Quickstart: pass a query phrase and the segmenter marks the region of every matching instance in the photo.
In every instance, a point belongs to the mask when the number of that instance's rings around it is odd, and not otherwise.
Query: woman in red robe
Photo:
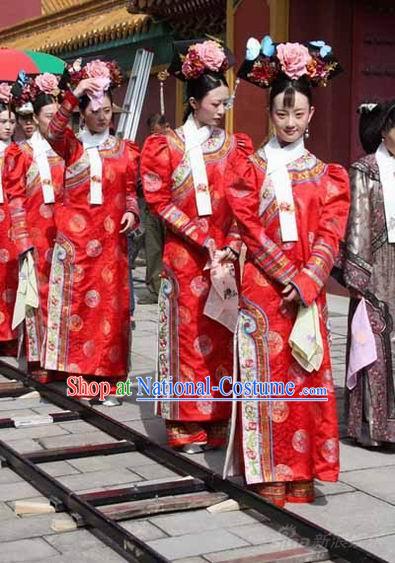
[[[129,304],[128,271],[125,231],[138,224],[139,217],[136,193],[136,185],[139,151],[135,144],[112,136],[109,132],[113,111],[110,87],[116,86],[120,75],[114,64],[100,61],[91,61],[81,71],[70,68],[69,84],[75,87],[74,92],[67,91],[59,110],[49,125],[48,139],[53,148],[65,161],[66,171],[63,203],[58,216],[56,239],[53,255],[48,304],[49,308],[48,331],[45,352],[45,368],[109,382],[114,392],[116,382],[126,378],[128,366],[129,332]],[[78,139],[68,125],[74,110],[79,107],[86,125]]]
[[[16,83],[13,88],[16,104],[24,104],[27,99],[33,103],[34,112],[37,129],[30,139],[19,144],[14,144],[9,150],[5,188],[8,196],[15,242],[20,259],[21,270],[28,253],[32,253],[38,293],[38,308],[20,305],[26,311],[20,313],[19,320],[24,322],[24,331],[20,333],[25,337],[26,355],[31,373],[42,382],[48,382],[52,377],[43,369],[43,356],[47,322],[47,309],[48,289],[51,259],[56,230],[55,223],[55,209],[62,196],[63,189],[64,167],[63,161],[52,149],[44,137],[51,119],[57,110],[58,79],[55,75],[48,74],[40,75],[26,83]]]
[[[229,91],[221,71],[225,68],[226,54],[213,40],[201,43],[181,42],[180,48],[185,57],[183,66],[178,52],[168,71],[186,82],[189,105],[185,125],[164,135],[152,135],[147,139],[142,152],[141,172],[145,198],[152,211],[161,217],[166,227],[163,262],[164,268],[159,298],[158,361],[158,382],[203,383],[207,376],[211,376],[211,387],[218,383],[219,379],[232,373],[232,331],[203,313],[211,286],[210,270],[205,268],[217,248],[217,257],[227,261],[236,259],[240,249],[240,238],[224,193],[224,174],[227,160],[239,144],[244,147],[243,138],[228,134],[217,126],[223,117]],[[195,454],[206,447],[219,447],[224,444],[230,411],[230,402],[212,402],[210,398],[220,398],[220,394],[213,391],[202,399],[182,401],[188,397],[178,397],[170,392],[168,398],[160,401],[160,414],[165,419],[169,445]],[[217,64],[216,72],[206,66],[203,59],[205,50],[212,53]],[[186,149],[195,142],[197,157]],[[200,158],[201,167],[197,169],[191,165]],[[195,74],[194,61],[200,63]]]
[[[14,133],[16,124],[16,120],[14,112],[10,109],[11,89],[8,84],[2,83],[0,86],[0,335],[1,355],[12,351],[9,345],[14,346],[11,342],[16,340],[16,333],[12,329],[12,321],[15,298],[18,280],[18,268],[16,247],[12,239],[10,213],[6,194],[4,188],[5,179],[4,168],[4,162],[7,157],[12,137]]]
[[[338,250],[338,243],[344,233],[349,207],[349,183],[346,171],[338,164],[325,164],[305,148],[303,140],[314,112],[311,96],[311,86],[315,83],[309,72],[320,64],[322,81],[327,81],[338,65],[330,55],[322,56],[319,46],[292,44],[274,46],[268,37],[262,43],[267,52],[260,52],[260,42],[247,44],[249,58],[240,69],[239,76],[261,87],[270,87],[270,115],[275,131],[274,137],[249,158],[236,152],[229,163],[227,197],[238,222],[242,239],[248,247],[243,277],[239,318],[236,336],[238,355],[239,379],[240,383],[278,383],[279,395],[268,385],[255,395],[248,394],[248,386],[241,396],[244,400],[237,405],[237,421],[232,430],[224,473],[236,471],[239,460],[248,486],[281,507],[286,502],[312,502],[314,498],[313,480],[337,481],[339,471],[337,414],[328,340],[325,286]],[[305,401],[304,387],[324,388],[324,401]],[[258,400],[254,397],[272,396],[272,401]],[[296,59],[295,67],[288,65]]]

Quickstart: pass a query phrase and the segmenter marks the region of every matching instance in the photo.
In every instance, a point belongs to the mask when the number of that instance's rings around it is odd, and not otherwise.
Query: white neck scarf
[[[285,147],[281,147],[275,135],[265,146],[264,149],[267,161],[267,174],[272,182],[279,210],[279,215],[281,235],[283,242],[292,242],[298,240],[298,235],[295,210],[292,189],[292,185],[290,176],[288,172],[287,165],[301,157],[305,151],[303,137]]]
[[[104,144],[108,138],[110,134],[108,129],[102,133],[92,134],[88,129],[84,129],[80,134],[79,137],[88,155],[90,166],[90,203],[94,205],[101,205],[103,202],[102,180],[103,172],[102,160],[98,148]]]
[[[1,163],[0,168],[0,204],[4,202],[4,198],[2,182],[2,172],[3,166]],[[3,157],[6,149],[9,145],[11,141],[6,142],[1,140],[0,141],[0,157]]]
[[[385,146],[383,141],[376,151],[375,155],[379,170],[380,180],[382,187],[386,222],[388,238],[388,243],[395,243],[395,157],[392,156]]]
[[[206,167],[203,154],[202,146],[210,137],[212,133],[212,128],[207,126],[197,127],[193,116],[191,113],[183,126],[185,145],[185,151],[187,155],[192,172],[193,181],[195,192],[195,197],[198,215],[201,216],[212,215],[212,210]]]
[[[51,169],[48,160],[48,153],[51,149],[51,147],[45,138],[41,134],[39,131],[35,131],[32,136],[29,142],[33,150],[33,158],[38,168],[41,182],[44,203],[49,204],[55,202],[55,197],[51,172]]]

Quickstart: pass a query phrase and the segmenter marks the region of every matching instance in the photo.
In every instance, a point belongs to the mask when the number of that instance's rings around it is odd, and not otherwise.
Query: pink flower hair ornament
[[[71,89],[75,88],[80,81],[89,78],[101,79],[99,80],[109,79],[109,89],[113,89],[119,87],[123,82],[123,77],[121,69],[115,61],[105,61],[97,59],[92,61],[88,61],[84,66],[81,59],[77,59],[74,63],[67,65],[59,83],[59,87],[63,90]]]
[[[206,73],[222,74],[228,70],[234,63],[234,58],[230,50],[223,46],[218,42],[212,39],[200,39],[191,41],[178,41],[174,43],[174,54],[173,59],[168,69],[168,73],[183,81],[196,79]]]
[[[286,78],[290,80],[307,80],[310,86],[326,86],[329,80],[342,71],[339,62],[332,56],[332,48],[323,41],[312,41],[306,44],[285,42],[287,43],[274,44],[270,36],[265,36],[260,44],[255,38],[250,38],[247,43],[246,58],[238,72],[238,77],[262,88],[270,88],[275,80]]]
[[[0,102],[4,104],[9,104],[12,98],[12,94],[11,87],[8,83],[4,82],[0,83]]]

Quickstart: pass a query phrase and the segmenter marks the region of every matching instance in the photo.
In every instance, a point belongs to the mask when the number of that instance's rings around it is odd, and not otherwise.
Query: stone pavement
[[[395,451],[369,451],[355,446],[343,439],[341,445],[341,480],[334,484],[317,483],[317,500],[311,505],[287,505],[288,509],[361,546],[389,561],[395,562]],[[223,562],[256,555],[256,562],[271,552],[270,561],[276,561],[275,551],[296,547],[289,529],[286,541],[278,532],[254,519],[246,512],[209,513],[206,509],[178,514],[158,515],[121,524],[169,559],[181,563]],[[67,563],[72,559],[79,563],[102,561],[110,563],[124,560],[83,528],[62,534],[51,529],[53,514],[18,517],[12,508],[17,499],[41,499],[41,495],[29,484],[24,482],[11,470],[3,468],[0,473],[0,561],[6,563],[25,561],[48,563]],[[167,479],[175,474],[137,452],[112,456],[78,459],[45,464],[40,466],[69,487],[79,492],[100,488],[123,487],[140,480]],[[83,422],[75,421],[21,429],[0,429],[0,437],[21,452],[107,441],[104,434]],[[156,305],[141,305],[136,312],[137,327],[133,335],[133,368],[131,377],[154,375],[156,346]],[[162,443],[166,443],[163,422],[154,416],[153,403],[138,403],[132,395],[119,407],[109,409],[101,406],[96,408]],[[333,338],[332,353],[340,416],[342,412],[347,299],[331,296],[329,301]],[[0,399],[0,418],[55,412],[60,410],[34,398]],[[194,456],[194,460],[221,472],[225,452],[216,451]],[[141,294],[143,286],[143,268],[135,270],[137,294]],[[312,561],[301,556],[292,562]]]

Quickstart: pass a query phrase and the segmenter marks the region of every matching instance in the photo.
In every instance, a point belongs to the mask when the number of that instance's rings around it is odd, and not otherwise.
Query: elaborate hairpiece
[[[357,110],[357,113],[361,114],[364,113],[369,113],[373,111],[378,105],[378,103],[364,103],[360,104]]]
[[[261,42],[254,38],[248,39],[246,50],[246,58],[238,72],[239,77],[262,88],[270,88],[275,80],[282,78],[287,78],[291,80],[296,80],[303,77],[308,80],[310,86],[326,86],[328,81],[342,70],[338,62],[332,55],[332,48],[323,41],[312,41],[306,44],[296,43],[285,43],[275,44],[269,36],[265,36]]]
[[[38,75],[35,77],[28,77],[24,71],[21,71],[16,81],[12,87],[12,93],[17,113],[22,114],[26,114],[33,113],[33,104],[38,97],[43,94],[44,94],[52,97],[57,100],[61,92],[59,88],[59,77],[50,73],[45,73]]]
[[[1,83],[0,84],[0,103],[2,103],[7,105],[11,102],[12,96],[12,91],[11,87],[8,83],[4,82],[3,82]]]
[[[59,87],[64,90],[78,85],[81,80],[89,78],[104,79],[109,79],[109,88],[112,89],[120,86],[123,81],[122,71],[115,61],[103,61],[98,59],[88,62],[83,66],[81,57],[71,64],[66,66],[65,70],[59,84]]]
[[[212,39],[207,40],[201,39],[190,41],[178,41],[174,43],[174,54],[173,59],[168,69],[168,72],[183,81],[196,79],[206,73],[215,73],[222,74],[234,64],[234,58],[230,50],[223,46],[218,42]]]

